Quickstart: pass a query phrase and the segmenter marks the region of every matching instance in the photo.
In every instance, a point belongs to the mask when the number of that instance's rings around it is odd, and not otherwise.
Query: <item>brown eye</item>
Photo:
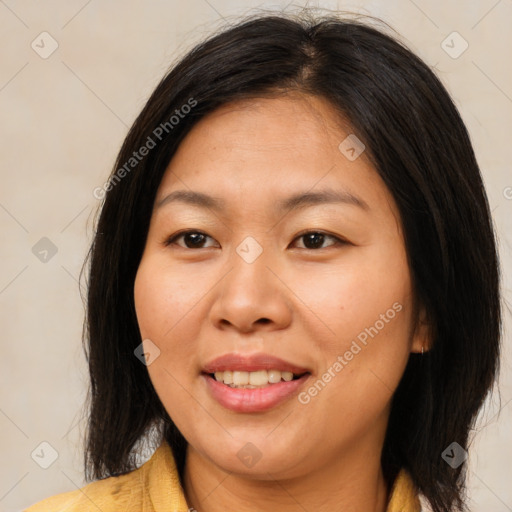
[[[203,246],[207,238],[212,238],[202,232],[198,231],[189,230],[173,235],[166,240],[164,244],[167,246],[174,244],[178,245],[180,247],[188,249],[207,248]],[[176,243],[177,240],[181,239],[182,237],[185,245],[185,246]]]
[[[304,239],[304,249],[310,249],[312,250],[326,248],[334,245],[346,243],[339,238],[329,234],[318,231],[308,231],[301,234],[295,238],[295,240]],[[324,248],[322,246],[328,238],[335,241]]]
[[[213,247],[211,246],[205,246],[207,239],[213,240],[210,236],[200,231],[189,230],[176,233],[165,240],[164,246],[176,245],[185,249],[199,249]],[[347,242],[333,235],[319,231],[308,231],[300,234],[293,240],[298,240],[303,239],[303,243],[304,247],[298,247],[309,250],[316,250],[330,247],[331,246],[347,244]],[[335,241],[324,247],[327,240]],[[183,239],[183,243],[177,243],[179,239]]]

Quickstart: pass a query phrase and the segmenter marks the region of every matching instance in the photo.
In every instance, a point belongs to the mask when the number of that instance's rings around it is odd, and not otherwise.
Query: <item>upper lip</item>
[[[310,372],[308,369],[296,365],[274,356],[262,353],[247,355],[236,353],[229,353],[216,358],[207,363],[203,368],[204,373],[212,373],[229,370],[238,371],[245,371],[249,372],[261,370],[272,370],[287,371],[299,375]]]

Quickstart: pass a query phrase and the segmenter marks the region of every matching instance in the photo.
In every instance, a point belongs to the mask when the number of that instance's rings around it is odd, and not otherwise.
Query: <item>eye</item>
[[[306,231],[298,235],[294,240],[304,239],[304,249],[309,249],[313,250],[318,249],[325,248],[327,247],[321,247],[324,243],[326,239],[334,240],[334,243],[327,246],[340,245],[347,244],[347,242],[336,236],[325,233],[321,231]]]
[[[204,245],[206,239],[211,237],[200,231],[188,230],[172,235],[164,241],[164,246],[169,246],[175,244],[176,240],[183,238],[185,243],[185,247],[179,244],[178,245],[186,249],[205,248]]]
[[[209,238],[213,240],[209,235],[200,231],[186,230],[172,235],[162,242],[166,247],[174,244],[186,249],[195,249],[210,248],[204,245],[206,240]],[[305,247],[298,247],[300,248],[312,250],[327,248],[322,246],[328,238],[335,241],[326,247],[329,247],[335,245],[346,245],[348,242],[340,238],[321,231],[305,231],[298,235],[294,240],[304,239],[304,243]],[[185,246],[176,243],[176,241],[183,238]]]

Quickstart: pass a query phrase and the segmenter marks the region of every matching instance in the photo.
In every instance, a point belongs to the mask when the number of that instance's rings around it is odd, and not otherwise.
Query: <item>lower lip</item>
[[[233,411],[243,413],[258,412],[265,411],[274,407],[295,395],[300,387],[304,385],[311,374],[308,373],[295,380],[271,384],[266,387],[253,389],[236,388],[232,388],[225,384],[217,381],[208,374],[202,374],[213,397],[224,407]]]

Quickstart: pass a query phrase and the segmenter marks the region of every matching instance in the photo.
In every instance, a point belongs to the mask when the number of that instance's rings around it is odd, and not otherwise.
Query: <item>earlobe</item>
[[[424,353],[429,351],[431,347],[432,342],[431,337],[431,326],[427,316],[425,308],[423,306],[420,308],[419,317],[416,322],[415,331],[413,337],[411,348],[411,353],[419,353],[423,355]]]

